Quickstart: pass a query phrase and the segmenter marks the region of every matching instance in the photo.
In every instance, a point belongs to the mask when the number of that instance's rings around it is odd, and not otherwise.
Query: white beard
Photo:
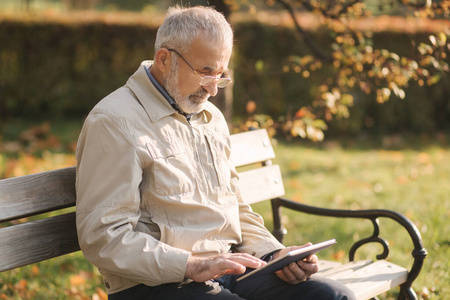
[[[204,105],[207,101],[210,95],[202,88],[196,92],[186,97],[181,95],[178,85],[178,60],[172,60],[172,67],[167,77],[164,81],[165,88],[168,93],[175,101],[183,112],[189,114],[197,113],[203,110]]]

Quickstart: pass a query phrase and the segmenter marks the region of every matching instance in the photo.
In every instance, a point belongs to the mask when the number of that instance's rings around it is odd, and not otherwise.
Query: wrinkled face
[[[200,79],[199,75],[219,76],[228,70],[228,65],[231,55],[231,47],[225,48],[218,48],[209,40],[200,36],[192,44],[188,52],[180,53],[196,72],[193,71],[186,62],[181,59],[176,53],[170,51],[170,55],[177,56],[172,60],[170,71],[164,79],[164,86],[169,94],[170,94],[185,113],[196,113],[201,111],[204,105],[210,96],[216,96],[218,89],[217,82],[213,82],[205,86],[200,85]]]

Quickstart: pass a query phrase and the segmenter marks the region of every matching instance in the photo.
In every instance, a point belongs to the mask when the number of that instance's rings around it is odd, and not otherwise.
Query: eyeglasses
[[[199,84],[203,86],[207,86],[213,83],[217,83],[217,87],[222,88],[226,87],[226,86],[232,82],[232,81],[230,77],[227,73],[222,73],[221,75],[213,76],[206,75],[202,74],[200,74],[200,72],[195,70],[186,60],[180,53],[173,49],[168,49],[168,50],[177,54],[190,68],[196,75],[200,77],[200,81]]]

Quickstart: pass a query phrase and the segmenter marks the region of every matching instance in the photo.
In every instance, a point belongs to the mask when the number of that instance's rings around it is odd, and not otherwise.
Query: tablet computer
[[[330,240],[326,241],[316,244],[291,251],[271,261],[265,265],[250,272],[238,278],[237,281],[239,281],[256,274],[263,275],[261,274],[271,273],[275,272],[279,270],[293,262],[301,260],[328,247],[337,243],[335,239]]]

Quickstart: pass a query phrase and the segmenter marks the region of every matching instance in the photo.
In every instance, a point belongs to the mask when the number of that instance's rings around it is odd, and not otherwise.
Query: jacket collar
[[[151,81],[146,72],[146,68],[150,68],[153,62],[151,61],[143,61],[137,71],[131,76],[127,82],[127,86],[133,91],[139,101],[146,111],[152,123],[154,123],[167,116],[178,113],[171,105],[165,97]],[[209,123],[212,119],[213,115],[208,104],[211,103],[207,103],[202,111],[193,117],[195,119],[203,119],[205,123]]]

